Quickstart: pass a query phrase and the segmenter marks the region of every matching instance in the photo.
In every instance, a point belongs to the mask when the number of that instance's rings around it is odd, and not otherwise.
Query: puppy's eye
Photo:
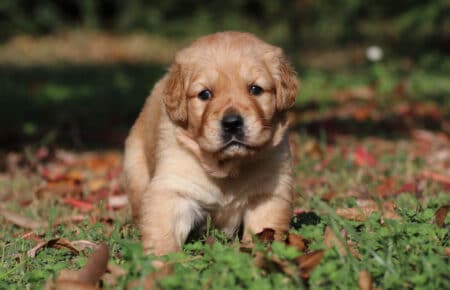
[[[210,100],[212,97],[212,92],[209,90],[204,90],[202,91],[198,94],[198,96],[199,98],[204,101]]]
[[[260,87],[256,85],[251,85],[249,88],[249,93],[254,96],[258,96],[262,94],[263,93],[263,89]]]

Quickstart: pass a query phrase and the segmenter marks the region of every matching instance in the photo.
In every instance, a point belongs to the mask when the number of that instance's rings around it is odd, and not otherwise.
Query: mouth
[[[222,147],[222,151],[228,149],[232,147],[238,147],[248,149],[254,149],[253,146],[250,145],[241,140],[237,139],[236,137],[232,137],[229,141],[225,143],[226,144]]]

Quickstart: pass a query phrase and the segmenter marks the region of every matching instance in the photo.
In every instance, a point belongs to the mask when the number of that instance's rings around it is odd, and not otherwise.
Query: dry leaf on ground
[[[372,278],[369,272],[365,271],[360,271],[359,274],[358,280],[359,290],[371,290],[372,288]]]
[[[314,268],[318,266],[323,257],[325,252],[322,250],[317,250],[301,256],[296,259],[298,266],[300,270],[300,276],[305,279],[307,279],[310,277],[310,273],[314,270]]]
[[[348,242],[348,235],[346,231],[342,230],[340,231],[341,239],[338,238],[335,234],[330,226],[327,226],[324,233],[324,244],[329,248],[333,248],[331,247],[336,246],[338,249],[339,253],[343,256],[347,255],[347,248],[354,257],[359,259],[360,255],[357,249],[353,247],[353,244]],[[343,242],[347,243],[347,247],[346,246]]]
[[[301,235],[290,233],[289,234],[287,240],[287,244],[291,246],[293,246],[299,251],[303,252],[306,248],[306,246]]]
[[[33,248],[28,251],[27,254],[29,257],[34,258],[40,250],[41,250],[46,247],[51,247],[59,249],[63,248],[67,249],[74,254],[78,254],[80,252],[79,251],[71,242],[64,238],[55,238],[47,241],[42,242],[38,244]]]
[[[422,172],[421,176],[426,179],[429,179],[436,182],[442,183],[442,184],[450,186],[450,176],[445,175],[438,173],[429,171],[425,171],[423,172]]]
[[[95,243],[87,240],[75,240],[70,243],[78,249],[78,250],[82,251],[87,248],[96,248],[99,246]]]
[[[435,213],[435,217],[434,221],[437,226],[438,224],[438,227],[443,227],[445,223],[445,220],[449,211],[450,207],[449,205],[447,205],[440,207]]]
[[[447,255],[445,256],[450,257],[450,248],[449,247],[445,247],[447,248],[444,248],[444,255]]]
[[[256,234],[256,235],[260,242],[265,242],[272,243],[275,239],[275,230],[268,228],[264,228],[262,232]]]
[[[336,214],[343,218],[350,220],[361,221],[365,221],[367,217],[376,212],[382,212],[382,218],[399,220],[402,218],[396,214],[395,209],[396,207],[394,203],[390,202],[383,202],[380,207],[377,203],[371,200],[366,200],[368,201],[363,201],[359,203],[360,207],[348,208],[340,208],[336,209]]]
[[[354,162],[357,166],[374,166],[378,163],[377,162],[376,158],[366,149],[362,147],[357,147],[359,148],[356,148],[353,154],[353,158]]]
[[[109,251],[108,247],[105,243],[101,243],[97,248],[90,256],[85,266],[78,271],[62,270],[55,281],[49,280],[46,285],[46,290],[53,289],[90,289],[101,289],[95,286],[97,286],[103,274],[106,272],[107,264],[109,257]]]

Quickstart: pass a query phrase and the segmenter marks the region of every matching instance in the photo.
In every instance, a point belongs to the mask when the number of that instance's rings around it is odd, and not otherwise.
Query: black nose
[[[223,131],[228,134],[237,134],[242,132],[243,126],[243,118],[239,115],[234,113],[232,114],[228,114],[224,116],[221,122]]]

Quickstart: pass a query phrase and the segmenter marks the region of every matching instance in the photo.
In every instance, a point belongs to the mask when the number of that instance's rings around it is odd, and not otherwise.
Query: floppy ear
[[[280,48],[275,48],[271,58],[273,72],[273,76],[275,80],[276,86],[276,107],[278,111],[282,111],[286,110],[290,108],[295,104],[295,100],[297,96],[298,84],[295,72],[292,67],[286,59],[283,52]]]
[[[180,64],[175,63],[169,68],[168,78],[166,82],[165,87],[163,91],[163,101],[166,107],[167,112],[171,120],[179,124],[184,125],[187,123],[187,99],[185,85],[185,77]]]

